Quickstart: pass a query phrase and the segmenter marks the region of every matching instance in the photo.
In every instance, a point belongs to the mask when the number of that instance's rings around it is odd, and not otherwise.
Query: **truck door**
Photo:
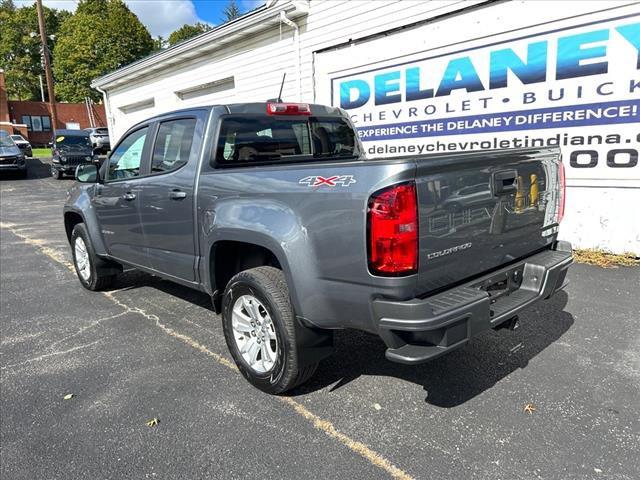
[[[139,211],[142,176],[141,166],[149,148],[148,136],[149,126],[144,126],[127,135],[119,144],[113,152],[104,168],[104,184],[96,184],[96,192],[93,198],[92,203],[99,220],[101,230],[108,252],[116,258],[135,265],[149,266],[148,258],[144,244],[143,232],[140,223]]]
[[[197,280],[195,272],[197,266],[194,221],[194,211],[195,205],[194,188],[202,136],[206,121],[206,115],[202,112],[197,112],[192,116],[159,120],[153,145],[151,149],[150,174],[146,179],[142,194],[141,219],[152,267],[156,270],[183,280],[193,282]]]

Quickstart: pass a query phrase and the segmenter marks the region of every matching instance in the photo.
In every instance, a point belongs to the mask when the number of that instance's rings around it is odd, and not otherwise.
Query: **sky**
[[[228,0],[123,0],[147,28],[153,37],[161,36],[166,39],[170,33],[185,24],[192,24],[199,22],[215,25],[221,23],[223,17],[222,12]],[[76,9],[77,0],[43,0],[44,5],[51,8],[57,8],[72,11]],[[265,0],[236,0],[242,14],[265,3]],[[14,2],[17,6],[33,4],[35,0],[15,0]]]

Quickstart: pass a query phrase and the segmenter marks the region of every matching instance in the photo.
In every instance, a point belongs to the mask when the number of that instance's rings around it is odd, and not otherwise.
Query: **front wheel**
[[[290,301],[288,288],[282,271],[273,267],[257,267],[237,274],[231,279],[226,288],[223,301],[222,314],[223,327],[226,341],[231,354],[241,373],[251,384],[263,391],[273,394],[280,394],[308,380],[316,370],[317,363],[301,366],[296,338],[295,317]]]
[[[83,287],[89,290],[95,291],[104,289],[110,286],[113,282],[115,275],[105,273],[100,267],[104,263],[95,253],[85,226],[83,223],[79,223],[74,228],[72,233],[71,242],[74,265],[78,277]]]
[[[53,178],[59,180],[63,178],[63,172],[52,167],[51,172]]]

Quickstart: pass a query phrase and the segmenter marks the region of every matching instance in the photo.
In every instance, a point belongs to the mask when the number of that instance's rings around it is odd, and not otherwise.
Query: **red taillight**
[[[370,198],[368,204],[368,226],[369,268],[372,273],[385,276],[393,276],[408,275],[416,272],[418,267],[418,215],[415,183],[411,182],[388,187],[373,194]]]
[[[564,216],[565,209],[566,193],[566,186],[565,169],[564,165],[560,159],[558,176],[559,178],[560,188],[558,208],[557,223],[559,224],[562,220]]]
[[[267,113],[271,115],[311,115],[310,104],[286,103],[267,103]]]

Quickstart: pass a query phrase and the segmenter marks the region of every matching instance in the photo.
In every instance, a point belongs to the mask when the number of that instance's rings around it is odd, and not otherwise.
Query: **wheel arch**
[[[272,266],[282,270],[288,285],[292,302],[296,311],[299,306],[296,301],[295,288],[286,256],[279,245],[267,238],[257,239],[255,233],[249,241],[246,236],[232,235],[219,238],[209,246],[206,264],[206,270],[205,277],[212,294],[216,311],[220,311],[222,294],[228,282],[233,276],[241,271],[261,266]]]
[[[83,218],[78,212],[72,211],[68,211],[64,213],[64,222],[65,230],[68,242],[71,243],[71,239],[73,230],[76,225],[80,223],[85,223]]]
[[[86,216],[80,209],[65,207],[63,214],[64,216],[64,226],[67,239],[71,244],[71,237],[74,227],[79,223],[84,223],[91,240],[93,248],[97,255],[102,256],[106,255],[107,253],[102,237],[99,230],[99,226],[97,220],[92,216]]]

